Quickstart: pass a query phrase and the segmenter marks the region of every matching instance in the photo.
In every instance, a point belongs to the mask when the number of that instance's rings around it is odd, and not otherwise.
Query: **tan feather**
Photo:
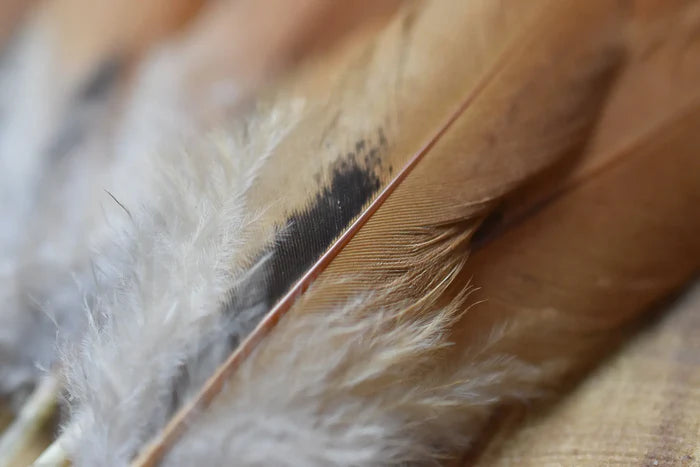
[[[163,434],[134,464],[153,465],[193,416],[214,398],[230,375],[284,314],[323,313],[345,302],[360,291],[384,291],[385,303],[373,301],[371,306],[381,309],[398,299],[416,302],[396,319],[414,320],[446,299],[434,299],[449,289],[463,290],[463,285],[453,283],[475,229],[496,203],[563,159],[583,142],[596,117],[621,56],[621,11],[611,10],[608,3],[554,2],[535,6],[510,5],[515,9],[522,8],[519,27],[504,28],[516,15],[501,4],[471,3],[461,11],[446,13],[444,5],[432,4],[401,18],[371,44],[354,53],[362,58],[373,50],[376,55],[356,63],[352,73],[331,70],[325,77],[341,75],[340,88],[331,88],[343,105],[339,110],[352,115],[360,107],[358,103],[345,104],[345,95],[372,102],[372,92],[387,94],[387,88],[367,86],[387,73],[397,73],[404,81],[396,87],[397,98],[389,97],[390,108],[388,116],[380,106],[366,117],[371,121],[389,121],[396,133],[379,135],[382,166],[404,166],[395,176],[379,170],[382,188],[320,258],[300,278],[208,383],[196,399],[175,417]],[[317,134],[338,111],[336,105],[325,105],[310,114],[277,153],[307,154],[308,134]],[[257,184],[264,196],[277,195],[268,183],[294,189],[289,183],[279,183],[280,171]],[[362,140],[362,129],[343,126],[344,140]],[[478,64],[457,61],[468,43],[477,49],[467,49]],[[288,193],[279,206],[294,202],[294,193]],[[443,74],[444,60],[449,63],[451,74]],[[264,346],[275,347],[274,336]],[[445,56],[436,56],[436,49],[445,50]],[[412,73],[411,64],[424,72]],[[370,92],[360,97],[359,88]],[[492,23],[483,20],[496,15]],[[451,47],[443,41],[456,41]]]
[[[339,438],[357,422],[347,407],[369,406],[357,419],[400,426],[386,436],[389,451],[365,458],[375,462],[431,461],[456,455],[471,442],[498,405],[543,394],[601,350],[620,327],[645,308],[698,273],[700,263],[699,220],[687,217],[698,203],[700,96],[694,88],[700,77],[697,30],[700,19],[698,2],[651,0],[625,2],[558,0],[536,2],[504,1],[405,3],[396,17],[381,30],[365,30],[303,66],[261,99],[255,118],[298,99],[304,101],[304,115],[267,158],[246,196],[247,210],[265,213],[245,227],[243,253],[232,257],[231,271],[251,270],[252,281],[222,297],[222,315],[235,315],[238,301],[262,302],[267,313],[198,393],[135,460],[137,466],[196,461],[205,453],[190,448],[199,431],[205,441],[220,425],[237,434],[250,421],[253,435],[265,436],[265,417],[284,422],[299,404],[315,415],[308,432]],[[185,98],[197,106],[219,76],[237,76],[246,96],[295,60],[294,48],[310,48],[309,37],[332,37],[358,19],[311,0],[293,15],[267,18],[256,4],[243,2],[210,6],[181,43]],[[238,42],[226,43],[232,24],[238,24],[263,54],[255,57]],[[270,38],[246,23],[244,11],[278,25]],[[265,458],[290,462],[283,448]],[[324,456],[305,452],[306,458],[324,466]],[[345,465],[342,441],[339,455],[335,464]]]

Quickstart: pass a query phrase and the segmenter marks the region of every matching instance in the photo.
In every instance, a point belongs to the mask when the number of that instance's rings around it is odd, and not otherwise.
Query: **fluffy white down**
[[[0,300],[4,305],[0,310],[0,395],[15,394],[19,389],[31,386],[54,361],[56,336],[67,340],[79,335],[85,323],[84,298],[95,293],[96,279],[105,284],[112,281],[122,259],[116,256],[124,252],[114,246],[113,237],[129,219],[112,197],[112,193],[123,202],[153,198],[150,157],[163,143],[145,135],[156,134],[162,139],[181,137],[181,128],[197,128],[192,118],[173,122],[172,115],[187,116],[185,112],[173,112],[175,98],[181,90],[173,80],[161,79],[173,66],[166,70],[157,58],[168,55],[159,50],[141,72],[141,81],[130,100],[148,107],[151,112],[140,114],[137,122],[132,114],[123,115],[110,92],[91,99],[76,99],[75,95],[91,76],[65,78],[60,68],[57,40],[45,24],[30,22],[4,53],[0,76],[0,203]],[[92,263],[95,250],[110,261],[103,261],[104,269]],[[160,79],[159,93],[153,92],[152,82]],[[143,92],[149,92],[148,102],[144,102]],[[63,139],[63,149],[55,150]]]
[[[0,396],[12,395],[21,403],[25,393],[54,362],[56,340],[78,339],[86,324],[84,309],[91,298],[103,294],[95,288],[113,287],[120,279],[132,236],[124,235],[131,221],[119,202],[138,212],[144,202],[151,206],[164,196],[159,183],[160,169],[179,162],[179,155],[166,151],[184,146],[186,141],[197,141],[207,133],[202,121],[215,110],[223,114],[235,104],[235,97],[202,104],[184,101],[194,89],[208,89],[213,83],[187,81],[194,71],[188,57],[182,54],[183,43],[168,40],[148,52],[126,87],[120,74],[113,89],[90,101],[74,97],[90,76],[66,78],[61,72],[57,41],[45,24],[29,22],[4,52],[0,65],[0,218],[0,319]],[[61,155],[53,154],[52,146],[67,133],[76,133]]]
[[[188,67],[165,49],[146,63],[112,139],[101,140],[101,132],[74,150],[76,163],[65,170],[66,178],[55,181],[58,201],[41,207],[43,214],[30,233],[0,230],[3,287],[0,296],[18,302],[0,311],[0,392],[11,391],[37,378],[36,362],[50,364],[57,329],[63,340],[62,368],[68,408],[64,445],[76,465],[123,466],[166,421],[183,398],[198,388],[229,348],[226,338],[244,324],[220,314],[222,301],[249,271],[232,269],[258,214],[246,208],[246,195],[266,157],[291,126],[296,109],[277,109],[261,121],[252,122],[247,140],[206,132],[184,109],[179,99],[188,93],[179,79]],[[450,344],[447,331],[462,302],[440,309],[427,308],[411,319],[395,320],[405,304],[379,305],[370,293],[324,314],[287,319],[245,365],[209,410],[200,416],[168,454],[166,465],[316,466],[383,465],[434,463],[468,445],[496,403],[532,395],[542,371],[492,347],[492,339],[473,345],[453,372],[435,368],[436,354]],[[16,147],[1,146],[0,160],[14,170],[1,175],[14,183],[1,186],[21,198],[34,189],[22,180],[40,180],[41,160],[28,158],[25,166],[15,166]],[[25,132],[42,130],[26,123],[36,101],[19,102],[14,113],[17,134],[3,142],[28,141]],[[0,211],[19,221],[2,224],[4,230],[21,224],[28,208],[8,202]],[[14,257],[15,240],[26,237],[37,247],[31,257]],[[42,91],[50,88],[49,75],[27,70]],[[46,61],[40,42],[34,59],[38,63]],[[26,294],[39,300],[30,306],[20,302]],[[68,330],[81,328],[88,323],[83,339]],[[48,317],[42,314],[45,309],[65,311]],[[63,225],[60,235],[46,226]],[[39,158],[37,147],[24,150]],[[28,82],[28,98],[36,99]],[[28,290],[25,284],[35,284],[38,290]],[[24,264],[22,275],[15,265]]]
[[[450,347],[449,328],[467,304],[461,299],[438,308],[434,299],[425,300],[423,308],[406,315],[407,304],[386,301],[392,290],[365,294],[327,313],[286,318],[240,370],[210,408],[199,416],[169,453],[164,465],[231,465],[252,466],[433,464],[467,447],[497,404],[535,395],[543,366],[526,364],[499,348],[503,333],[499,329],[467,348],[455,366],[436,365],[442,351]],[[209,134],[188,150],[170,151],[152,159],[157,203],[124,206],[125,216],[130,219],[115,238],[124,253],[107,256],[100,266],[118,277],[117,284],[98,288],[88,312],[90,326],[78,345],[66,345],[62,358],[69,415],[62,442],[76,466],[125,466],[191,393],[197,390],[230,349],[227,337],[240,332],[235,316],[221,316],[222,301],[232,289],[246,279],[250,270],[231,268],[254,226],[257,214],[246,208],[246,195],[267,156],[292,126],[300,107],[295,103],[263,113],[243,131],[247,138]],[[124,258],[124,264],[113,264],[114,258]],[[241,316],[248,310],[231,310]],[[400,280],[391,287],[406,286]]]
[[[197,388],[229,350],[227,335],[237,323],[220,312],[227,294],[247,272],[231,266],[240,262],[237,257],[248,236],[248,228],[258,214],[246,209],[245,197],[266,157],[284,134],[284,129],[299,109],[295,102],[287,112],[279,109],[268,114],[263,121],[249,123],[246,129],[251,139],[212,134],[197,145],[153,159],[159,176],[155,181],[157,202],[140,206],[124,206],[132,220],[132,225],[122,231],[120,240],[125,246],[127,262],[116,268],[121,274],[116,287],[99,291],[89,311],[90,324],[79,347],[67,345],[62,357],[70,417],[64,440],[77,465],[124,465],[158,428],[162,426],[190,385]]]
[[[440,366],[441,352],[450,346],[448,329],[467,304],[460,300],[438,308],[432,298],[418,311],[414,304],[393,303],[380,292],[366,294],[326,313],[283,320],[270,338],[247,361],[210,408],[198,418],[169,453],[164,465],[203,465],[280,466],[316,465],[320,466],[434,464],[468,446],[498,403],[535,395],[543,367],[519,361],[497,345],[503,336],[499,329],[467,348],[456,365]],[[89,327],[80,345],[68,345],[62,358],[69,414],[62,442],[76,466],[125,466],[191,393],[197,390],[229,350],[228,338],[245,324],[221,314],[222,301],[251,271],[232,267],[255,226],[256,214],[246,207],[246,195],[267,156],[292,126],[299,107],[293,102],[288,109],[278,108],[248,125],[241,139],[214,133],[200,137],[198,145],[152,157],[150,173],[155,173],[153,203],[134,206],[123,202],[129,221],[115,238],[124,254],[108,255],[100,266],[118,277],[117,284],[98,289],[89,308]],[[123,264],[110,264],[115,259],[125,258]],[[406,287],[399,279],[392,287]],[[232,310],[242,316],[249,310]]]
[[[198,414],[194,422],[169,453],[163,465],[182,466],[192,465],[283,466],[363,466],[433,464],[459,453],[478,435],[479,430],[497,404],[534,395],[536,382],[541,376],[540,368],[526,364],[497,350],[498,332],[469,349],[458,367],[440,368],[438,355],[450,344],[447,336],[450,326],[464,304],[456,301],[446,308],[427,310],[411,319],[395,320],[404,307],[397,303],[393,309],[375,309],[375,301],[370,294],[324,314],[288,317],[242,367],[220,397],[203,413]]]

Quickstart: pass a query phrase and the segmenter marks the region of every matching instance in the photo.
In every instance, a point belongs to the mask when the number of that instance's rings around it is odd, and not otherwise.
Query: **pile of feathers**
[[[642,312],[691,281],[700,269],[700,0],[543,0],[363,1],[287,0],[5,0],[0,9],[0,398],[15,420],[0,434],[0,465],[153,466],[157,465],[322,466],[441,465],[465,458],[504,407],[556,394],[562,384],[600,358]]]

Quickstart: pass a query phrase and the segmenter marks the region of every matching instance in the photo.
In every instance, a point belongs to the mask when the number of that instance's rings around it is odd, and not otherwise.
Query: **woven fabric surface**
[[[584,379],[572,392],[543,410],[534,408],[527,413],[511,414],[477,460],[469,460],[466,465],[496,466],[700,466],[700,283],[696,285],[671,305],[669,310],[646,327]]]

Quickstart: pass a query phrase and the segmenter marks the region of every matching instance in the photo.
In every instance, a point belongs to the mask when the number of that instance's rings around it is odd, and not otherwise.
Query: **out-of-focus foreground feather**
[[[53,324],[27,317],[43,308],[55,317],[62,356],[53,371],[64,385],[67,409],[60,439],[42,460],[68,458],[77,465],[223,465],[390,465],[436,463],[459,456],[475,441],[498,406],[552,393],[564,378],[588,363],[633,317],[695,276],[700,265],[700,219],[692,213],[700,201],[700,92],[694,89],[700,70],[697,35],[700,7],[697,2],[519,1],[407,2],[389,20],[332,41],[363,15],[309,0],[298,5],[309,23],[281,19],[269,37],[245,23],[255,17],[268,18],[254,2],[188,3],[155,35],[144,21],[143,40],[106,38],[101,49],[93,44],[61,77],[84,76],[92,57],[112,54],[104,74],[117,76],[90,108],[68,112],[77,122],[54,138],[66,100],[56,100],[25,165],[13,163],[10,148],[1,160],[16,173],[4,211],[15,223],[3,233],[2,258],[17,289],[4,289],[17,303],[0,320],[22,322],[22,331],[41,345],[40,359],[23,348],[14,327],[1,341],[5,393],[37,381],[28,361],[54,362]],[[16,139],[26,136],[26,116],[9,112],[16,123],[2,128]],[[20,306],[28,290],[38,290],[40,307]],[[275,83],[299,59],[295,47],[316,53]],[[382,17],[395,6],[371,7],[364,14]],[[313,38],[329,38],[325,47],[308,45]],[[27,87],[27,110],[38,97]],[[263,53],[247,55],[246,40]],[[64,285],[72,273],[79,290]],[[48,179],[46,193],[34,187]],[[56,193],[67,205],[57,210]]]

